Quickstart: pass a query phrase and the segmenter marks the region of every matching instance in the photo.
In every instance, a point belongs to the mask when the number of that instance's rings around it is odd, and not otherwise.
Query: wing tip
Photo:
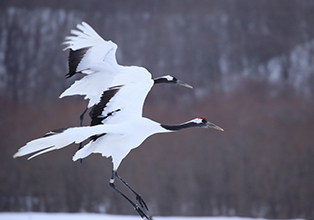
[[[16,159],[16,158],[24,156],[28,154],[29,153],[25,154],[23,154],[19,149],[19,151],[15,153],[12,157],[14,158],[12,159]],[[28,158],[26,159],[29,160],[33,158],[35,156],[32,156]]]

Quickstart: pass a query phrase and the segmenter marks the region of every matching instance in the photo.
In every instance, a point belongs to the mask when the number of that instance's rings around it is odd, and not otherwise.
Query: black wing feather
[[[91,126],[102,124],[102,121],[111,115],[115,112],[120,111],[120,109],[115,110],[109,113],[105,116],[102,115],[102,113],[107,104],[115,94],[119,91],[122,86],[121,84],[121,86],[117,86],[109,88],[109,90],[104,91],[101,98],[101,101],[93,107],[93,108],[90,115],[91,115],[92,120],[91,122]],[[98,135],[94,135],[89,138],[93,141],[95,141],[99,138],[105,135],[107,133],[105,133]]]
[[[73,51],[75,50],[70,49],[68,60],[69,71],[66,75],[66,78],[70,78],[71,77],[77,73],[76,68],[77,70],[77,67],[83,58],[90,47],[85,47],[87,48],[83,48],[78,50]]]
[[[115,112],[120,111],[120,109],[117,109],[107,114],[106,116],[102,115],[102,113],[108,103],[120,89],[123,86],[122,85],[118,86],[112,87],[102,93],[101,101],[93,107],[91,114],[92,121],[91,122],[91,126],[98,125],[106,118],[111,115]]]

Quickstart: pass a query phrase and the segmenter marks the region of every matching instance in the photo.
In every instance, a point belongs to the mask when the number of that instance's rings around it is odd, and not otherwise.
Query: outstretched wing
[[[76,127],[65,129],[60,130],[57,132],[51,132],[41,138],[36,139],[29,142],[18,150],[18,152],[13,155],[14,158],[19,157],[30,154],[36,153],[27,159],[30,159],[44,153],[63,148],[73,143],[80,143],[94,135],[100,135],[106,133],[112,133],[119,134],[118,126],[112,125],[97,125],[99,126]]]
[[[69,58],[69,71],[66,77],[70,77],[78,73],[84,73],[89,74],[94,72],[98,70],[102,70],[104,65],[117,66],[116,55],[117,45],[111,41],[106,41],[98,35],[98,33],[90,26],[86,23],[82,21],[82,24],[78,24],[77,27],[78,30],[71,30],[71,34],[74,36],[68,36],[63,44],[67,45],[65,49],[70,49]]]
[[[98,35],[96,31],[86,23],[83,22],[77,25],[77,30],[71,30],[72,36],[66,37],[66,41],[64,43],[66,46],[65,50],[68,49],[70,50],[68,59],[69,71],[66,76],[68,78],[78,73],[87,74],[82,79],[78,80],[62,93],[59,98],[62,98],[66,96],[79,95],[85,95],[85,99],[89,99],[88,108],[99,102],[102,92],[103,91],[111,86],[114,77],[119,71],[120,66],[117,64],[116,55],[117,45],[111,41],[106,41]]]
[[[102,96],[99,103],[96,104],[93,108],[91,116],[92,116],[91,126],[108,123],[120,123],[131,119],[136,118],[142,117],[142,111],[145,99],[148,93],[155,82],[151,79],[151,75],[146,69],[138,67],[127,67],[124,69],[131,74],[126,74],[115,77],[114,83],[116,86],[111,87],[107,90],[103,91]]]
[[[60,95],[60,97],[75,95],[85,95],[85,99],[89,99],[88,108],[98,104],[94,109],[98,110],[97,114],[93,112],[92,125],[97,125],[105,121],[118,122],[126,120],[130,117],[141,117],[143,104],[146,97],[153,84],[152,76],[145,68],[133,66],[125,67],[118,65],[115,56],[117,45],[110,41],[104,41],[87,23],[83,22],[77,26],[77,30],[71,30],[72,36],[67,37],[65,43],[68,46],[64,49],[70,49],[69,60],[69,72],[66,76],[70,77],[79,72],[86,74],[82,79],[78,80],[69,88]],[[115,115],[119,111],[119,117],[107,117]],[[117,89],[119,86],[119,92],[113,88]]]

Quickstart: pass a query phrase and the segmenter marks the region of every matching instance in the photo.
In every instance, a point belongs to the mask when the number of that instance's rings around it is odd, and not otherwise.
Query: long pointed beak
[[[207,124],[208,128],[212,128],[220,131],[224,131],[224,129],[210,122],[207,122]]]
[[[190,85],[180,80],[177,80],[176,84],[186,87],[191,89],[194,88]]]

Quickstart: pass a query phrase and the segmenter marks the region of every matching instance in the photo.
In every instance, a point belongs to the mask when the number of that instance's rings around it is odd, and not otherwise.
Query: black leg
[[[80,127],[82,127],[83,122],[85,113],[87,112],[88,108],[88,106],[80,116]]]
[[[149,210],[145,202],[142,198],[141,195],[140,195],[129,186],[117,173],[117,172],[116,170],[115,175],[125,186],[126,186],[135,194],[136,198],[137,202],[138,201],[142,208],[144,208],[145,207],[148,212]]]
[[[85,113],[87,112],[88,108],[88,106],[80,116],[80,127],[82,127],[83,122]],[[78,149],[78,150],[82,149],[82,143],[80,143]],[[82,163],[82,159],[80,159],[80,163]]]
[[[131,204],[137,212],[142,218],[150,219],[149,216],[147,216],[139,206],[130,199],[118,189],[116,187],[114,183],[115,176],[117,176],[118,177],[116,173],[117,172],[113,170],[112,172],[112,176],[110,180],[110,184],[109,182],[110,187],[114,189],[117,193],[124,197],[130,204],[131,202]]]
[[[80,116],[80,127],[82,127],[85,113],[87,112],[88,108],[88,106]],[[92,118],[93,111],[96,105],[95,104],[92,108],[92,109],[89,113],[90,118]],[[82,143],[80,143],[78,149],[78,150],[82,149]],[[82,159],[80,159],[80,163],[82,163]]]

